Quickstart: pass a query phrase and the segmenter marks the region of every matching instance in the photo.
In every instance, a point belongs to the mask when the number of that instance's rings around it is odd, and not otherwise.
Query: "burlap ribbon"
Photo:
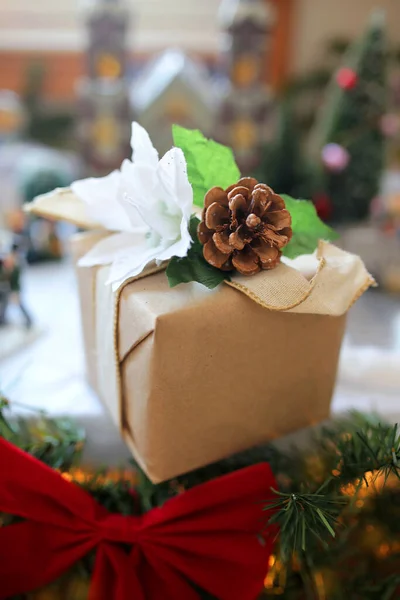
[[[57,221],[65,221],[81,228],[90,230],[95,229],[104,229],[88,217],[85,204],[68,188],[57,188],[51,192],[35,198],[33,202],[25,205],[24,208],[27,213]]]
[[[327,242],[320,241],[317,252],[318,266],[314,275],[310,281],[297,269],[282,263],[272,271],[267,271],[252,277],[234,276],[227,284],[237,289],[265,308],[271,310],[339,316],[344,314],[370,286],[375,285],[375,281],[367,271],[360,257],[346,252]]]
[[[236,275],[227,284],[245,294],[254,301],[269,310],[321,314],[336,316],[344,314],[368,287],[376,283],[367,271],[361,259],[357,256],[344,251],[328,243],[321,241],[317,253],[319,264],[314,277],[309,281],[297,270],[283,263],[273,270],[261,272],[255,276],[247,277]],[[84,203],[66,187],[39,197],[27,207],[28,212],[48,218],[67,221],[88,230],[101,229],[97,224],[86,216]],[[154,273],[154,265],[149,265],[138,278]],[[123,287],[127,285],[131,280],[127,280]],[[122,290],[116,294],[117,298]]]

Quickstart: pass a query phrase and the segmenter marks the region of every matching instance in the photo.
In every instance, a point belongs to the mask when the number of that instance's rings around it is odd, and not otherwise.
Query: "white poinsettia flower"
[[[140,274],[149,262],[161,262],[175,256],[182,257],[186,255],[191,243],[191,239],[188,229],[193,199],[193,192],[187,176],[186,163],[183,152],[177,148],[173,148],[160,159],[146,131],[136,123],[132,125],[132,161],[125,160],[120,169],[103,178],[91,178],[75,182],[71,187],[74,192],[85,204],[89,216],[107,229],[116,232],[97,243],[79,262],[79,266],[111,265],[109,280],[115,290],[127,279]]]

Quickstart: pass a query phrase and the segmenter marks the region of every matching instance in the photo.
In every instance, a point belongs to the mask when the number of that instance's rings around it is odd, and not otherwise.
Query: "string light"
[[[110,483],[124,482],[133,486],[138,482],[134,472],[127,470],[111,470],[104,473],[99,473],[91,470],[87,470],[76,468],[74,468],[69,471],[61,473],[62,477],[68,481],[83,484],[93,482],[103,485]]]
[[[269,594],[276,595],[280,595],[284,594],[286,585],[287,571],[281,560],[275,555],[271,555],[269,559],[268,566],[269,567],[267,575],[264,581],[264,588],[268,590]]]

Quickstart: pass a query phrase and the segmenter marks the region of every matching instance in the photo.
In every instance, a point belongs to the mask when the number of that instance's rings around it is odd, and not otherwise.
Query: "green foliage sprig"
[[[329,431],[329,438],[322,436],[321,443],[321,456],[326,455],[330,443],[329,469],[333,469],[322,486],[315,490],[311,481],[299,482],[299,491],[276,492],[277,500],[265,505],[265,510],[273,510],[274,512],[267,525],[280,525],[279,543],[281,556],[286,561],[292,556],[308,552],[316,540],[322,547],[328,548],[330,538],[335,538],[337,529],[340,523],[339,518],[346,506],[354,507],[354,503],[363,484],[367,487],[382,476],[385,485],[392,475],[400,482],[400,438],[397,424],[390,425],[364,420],[362,429],[348,432],[333,431],[325,428],[325,434]],[[352,484],[355,496],[350,496],[345,489],[348,484]],[[308,488],[308,493],[303,492],[304,488]],[[359,419],[361,415],[354,415]]]
[[[306,552],[309,545],[309,538],[312,536],[327,548],[326,538],[328,534],[332,537],[336,537],[336,529],[339,523],[338,517],[344,505],[348,503],[347,498],[322,494],[322,488],[313,493],[284,493],[274,490],[274,492],[278,498],[275,502],[268,503],[264,508],[265,511],[274,511],[268,522],[268,526],[278,524],[281,554],[284,560],[290,559],[292,555],[302,552]]]
[[[292,218],[292,227],[293,235],[291,240],[287,246],[283,249],[283,254],[288,258],[293,259],[300,255],[307,254],[312,254],[316,249],[320,240],[332,241],[338,238],[338,234],[318,217],[314,204],[310,201],[304,200],[297,200],[285,194],[282,195],[287,209],[290,213]]]
[[[50,418],[42,411],[33,409],[29,406],[22,405],[16,402],[10,402],[5,396],[0,393],[0,436],[28,452],[52,468],[67,471],[75,465],[79,463],[85,440],[85,434],[83,429],[75,424],[72,420],[65,418]],[[28,419],[21,416],[16,416],[12,411],[13,406],[18,406],[33,411],[32,419]]]
[[[174,144],[183,150],[187,163],[188,177],[193,189],[194,202],[198,207],[203,207],[205,194],[213,187],[226,188],[239,180],[240,173],[233,156],[231,149],[206,138],[197,130],[190,130],[174,125],[173,130]],[[302,254],[314,253],[320,239],[331,241],[338,237],[335,232],[321,221],[317,214],[313,203],[305,200],[297,200],[287,195],[283,197],[287,208],[291,214],[293,236],[287,247],[283,250],[283,254],[289,258],[294,258]],[[190,222],[189,229],[192,239],[192,244],[185,258],[173,257],[168,266],[166,273],[171,287],[184,283],[195,281],[200,283],[211,289],[215,288],[226,279],[229,279],[229,274],[213,267],[206,262],[203,256],[203,248],[197,237],[198,218],[193,214]]]
[[[224,189],[237,182],[240,177],[240,172],[235,160],[231,149],[210,139],[207,139],[200,131],[186,129],[177,125],[173,125],[173,137],[174,143],[177,147],[181,148],[186,158],[189,180],[192,185],[194,194],[194,204],[203,208],[205,194],[214,186],[218,186]]]
[[[383,475],[385,483],[392,474],[400,481],[400,435],[397,424],[392,426],[379,423],[375,425],[371,424],[347,439],[339,440],[338,447],[341,457],[340,463],[338,466],[340,479],[349,481],[358,480],[359,484],[363,482],[368,485],[367,473],[372,474],[374,480]]]
[[[181,258],[177,257],[173,257],[167,266],[166,273],[171,288],[181,283],[198,282],[210,289],[214,289],[226,279],[229,279],[229,275],[207,263],[203,256],[203,248],[197,237],[197,228],[200,221],[195,215],[192,214],[189,225],[189,230],[192,240],[192,244],[188,251],[187,256]]]

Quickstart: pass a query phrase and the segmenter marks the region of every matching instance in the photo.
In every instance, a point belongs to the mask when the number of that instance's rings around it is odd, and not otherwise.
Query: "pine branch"
[[[84,444],[85,436],[84,430],[66,418],[50,418],[41,410],[26,406],[35,413],[35,417],[30,420],[12,415],[12,408],[15,403],[10,401],[0,393],[0,436],[34,456],[52,468],[67,471],[79,461]]]
[[[364,418],[364,429],[344,433],[333,430],[324,430],[325,436],[315,440],[313,451],[318,451],[319,444],[329,455],[329,460],[333,474],[327,478],[324,484],[315,491],[309,488],[312,481],[306,482],[309,489],[305,492],[301,489],[297,491],[293,489],[286,493],[274,491],[279,499],[266,505],[264,510],[272,510],[273,514],[267,525],[279,525],[279,547],[284,562],[296,554],[309,552],[315,540],[327,548],[330,539],[335,537],[339,522],[338,518],[349,503],[354,507],[354,501],[363,484],[383,475],[385,485],[390,476],[395,475],[400,481],[400,438],[397,425],[378,424]],[[350,482],[354,487],[354,497],[346,496],[343,490]]]
[[[352,589],[347,589],[346,592],[349,598],[355,598],[365,600],[394,600],[399,597],[397,595],[400,591],[400,574],[392,574],[386,577],[382,577],[378,582],[370,578],[369,580],[364,578],[360,580],[358,578],[353,582]]]
[[[142,506],[143,501],[140,495],[135,491],[135,474],[121,470],[120,472],[110,474],[107,470],[101,470],[91,475],[86,475],[83,481],[76,480],[76,483],[86,490],[92,496],[104,507],[110,512],[125,515],[125,516],[142,514],[143,510]]]
[[[398,425],[388,425],[379,423],[376,426],[372,424],[352,435],[338,441],[338,450],[340,458],[338,466],[338,477],[342,483],[352,482],[368,484],[367,474],[371,474],[373,480],[383,475],[385,483],[392,474],[400,480],[400,436]]]
[[[327,546],[327,538],[336,536],[336,529],[339,524],[338,517],[349,500],[343,496],[338,497],[322,494],[320,488],[315,494],[293,493],[283,493],[273,490],[278,499],[264,506],[264,510],[274,512],[268,522],[267,527],[279,525],[279,547],[282,558],[285,562],[291,559],[295,554],[307,552],[311,541],[318,540],[322,545]]]

